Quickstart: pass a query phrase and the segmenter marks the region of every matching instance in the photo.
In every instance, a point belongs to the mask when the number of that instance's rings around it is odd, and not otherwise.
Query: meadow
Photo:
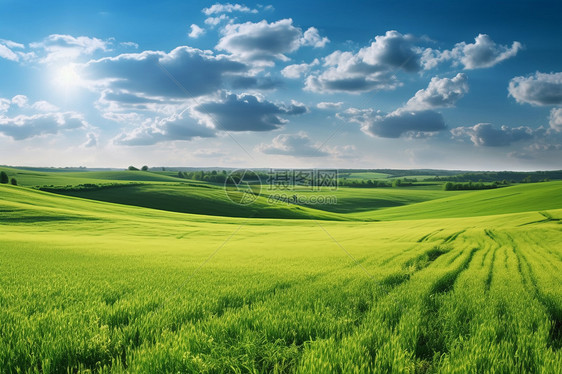
[[[11,169],[21,186],[0,185],[0,373],[130,372],[245,373],[365,373],[374,372],[421,373],[553,373],[562,372],[562,181],[533,183],[480,191],[444,191],[438,186],[433,188],[306,190],[295,191],[296,195],[336,195],[337,205],[300,205],[267,202],[268,191],[246,208],[229,201],[220,185],[179,179],[164,173],[136,172],[36,172]],[[104,190],[44,192],[30,186],[65,186],[121,181],[124,185]]]

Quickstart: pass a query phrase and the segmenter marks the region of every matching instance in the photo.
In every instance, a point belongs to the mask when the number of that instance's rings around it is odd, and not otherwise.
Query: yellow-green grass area
[[[89,183],[93,184],[96,183],[137,182],[182,182],[182,179],[167,175],[160,172],[156,173],[141,171],[87,171],[81,172],[69,171],[65,172],[49,171],[37,171],[16,169],[14,168],[0,167],[0,171],[4,171],[8,174],[9,178],[16,178],[18,185],[30,187],[53,186],[65,186],[69,185],[74,186],[80,184]],[[200,182],[190,180],[189,183],[200,184]]]
[[[0,365],[1,372],[175,372],[291,372],[308,373],[331,372],[524,372],[553,373],[562,371],[562,290],[561,209],[532,209],[526,212],[475,217],[417,219],[382,222],[348,222],[284,219],[248,219],[185,214],[86,200],[4,185],[0,187]]]
[[[554,181],[529,184],[523,184],[495,189],[474,191],[464,191],[460,194],[452,195],[443,198],[400,207],[393,207],[383,210],[355,214],[354,218],[361,219],[361,217],[372,219],[387,220],[421,219],[432,218],[442,218],[476,216],[522,212],[534,210],[542,210],[562,208],[562,181]]]
[[[345,214],[359,212],[369,212],[390,207],[397,207],[442,198],[461,195],[467,192],[463,191],[443,191],[442,188],[436,189],[400,188],[364,188],[338,187],[337,189],[323,188],[319,189],[311,188],[297,188],[293,190],[271,190],[266,187],[262,189],[262,195],[269,197],[280,195],[290,197],[296,196],[298,200],[304,202],[304,206],[326,211]],[[370,213],[362,217],[368,220]]]
[[[62,190],[56,192],[65,195],[116,203],[187,213],[240,217],[273,218],[308,218],[336,220],[348,220],[346,213],[378,210],[382,208],[406,205],[465,193],[454,191],[380,188],[376,189],[342,188],[332,191],[328,189],[316,190],[299,188],[292,190],[270,190],[264,185],[261,190],[254,188],[255,196],[248,196],[243,200],[244,190],[239,191],[234,187],[208,184],[177,183],[173,184],[159,182],[97,190]],[[244,205],[236,204],[240,201],[254,200],[252,204]],[[298,200],[298,204],[293,201],[294,195]],[[365,215],[364,220],[370,220]]]
[[[234,187],[227,187],[203,183],[198,184],[186,183],[174,183],[152,182],[139,185],[124,185],[98,190],[61,190],[56,192],[64,195],[115,203],[185,213],[202,214],[218,216],[266,218],[290,218],[297,219],[310,218],[326,220],[346,220],[346,217],[326,211],[314,209],[304,206],[283,203],[277,200],[269,200],[264,196],[249,194],[244,190],[238,190]]]

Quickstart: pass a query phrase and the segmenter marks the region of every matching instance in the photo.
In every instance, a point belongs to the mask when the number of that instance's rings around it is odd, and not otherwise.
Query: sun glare
[[[62,67],[55,73],[54,83],[59,87],[66,89],[72,88],[78,84],[80,80],[80,78],[73,65],[69,64]]]

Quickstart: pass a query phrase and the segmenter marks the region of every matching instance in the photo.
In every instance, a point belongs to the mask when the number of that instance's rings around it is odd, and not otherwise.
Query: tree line
[[[443,185],[443,189],[446,191],[463,190],[474,190],[493,189],[510,185],[506,180],[501,182],[495,181],[492,183],[486,183],[480,182],[474,183],[471,181],[467,183],[460,183],[448,182]]]
[[[3,184],[8,184],[17,185],[17,181],[16,178],[12,177],[13,178],[9,178],[8,174],[4,171],[1,171],[0,174],[0,183]]]

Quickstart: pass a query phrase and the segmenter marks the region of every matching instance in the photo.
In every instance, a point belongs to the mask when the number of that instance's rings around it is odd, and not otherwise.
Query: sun
[[[59,68],[55,74],[54,83],[59,87],[64,89],[68,89],[78,85],[80,81],[80,77],[76,71],[74,64],[69,64]]]

